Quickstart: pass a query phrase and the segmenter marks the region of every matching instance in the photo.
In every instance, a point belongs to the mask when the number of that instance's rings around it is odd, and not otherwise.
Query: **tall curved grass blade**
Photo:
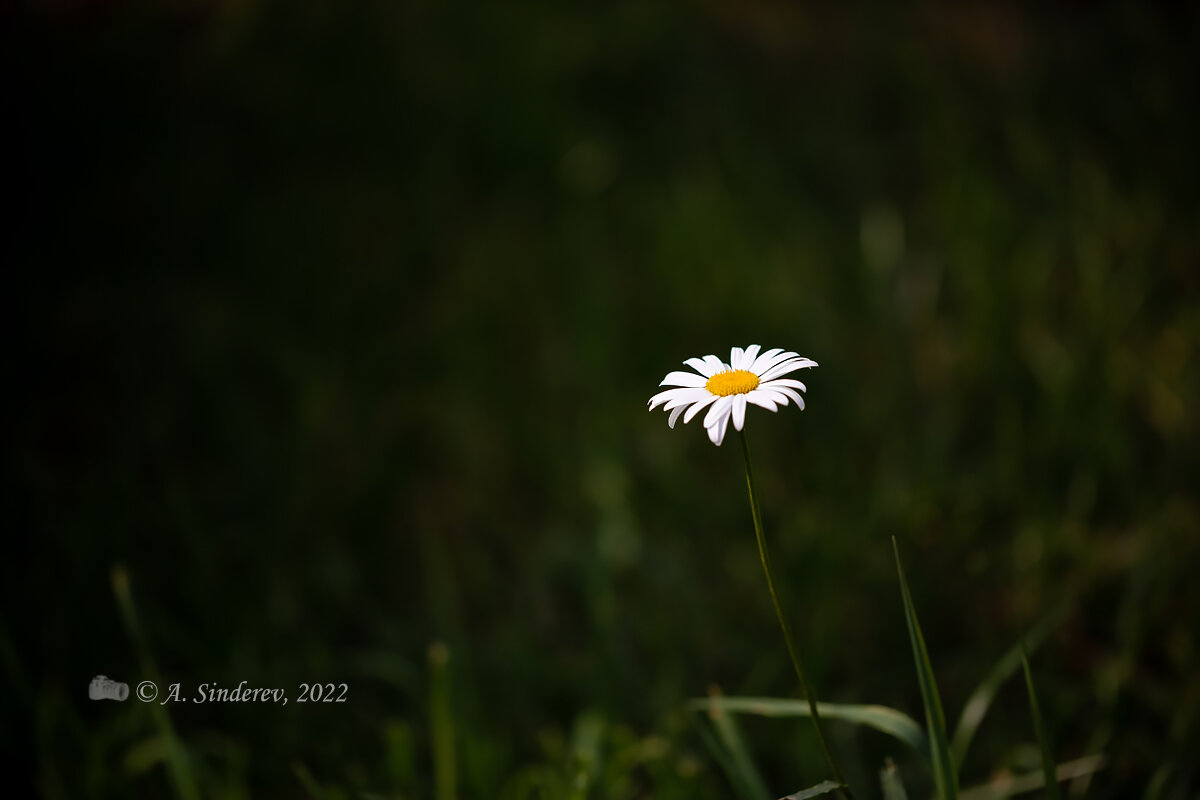
[[[906,616],[918,679],[925,709],[933,770],[938,797],[942,800],[956,800],[958,787],[956,771],[948,740],[944,713],[931,664],[901,563],[897,544],[893,536],[893,545]]]
[[[870,727],[892,736],[910,746],[925,758],[929,758],[930,753],[928,739],[918,723],[903,712],[882,705],[861,705],[818,702],[817,707],[822,718],[835,719]],[[807,717],[810,713],[807,702],[798,700],[763,697],[715,697],[692,699],[687,706],[694,710],[710,711],[715,709],[730,713],[741,713],[772,717]]]
[[[706,742],[713,752],[739,795],[745,800],[762,800],[770,796],[763,779],[749,754],[740,730],[733,718],[717,706],[706,710],[706,716],[716,735],[706,729],[702,721],[699,727]],[[712,692],[713,699],[720,699],[720,691],[714,688]]]
[[[1035,732],[1041,754],[1043,771],[1045,782],[1045,795],[1048,800],[1061,800],[1061,796],[1056,778],[1055,764],[1050,743],[1035,690],[1032,674],[1026,651],[1022,642],[1021,651],[1021,658],[1024,671]]]
[[[1021,646],[1019,642],[1006,652],[972,693],[964,705],[951,741],[951,750],[958,765],[963,764],[971,742],[986,713],[1000,688],[1019,668],[1021,661]],[[1031,630],[1025,641],[1031,650],[1035,651],[1052,631],[1058,627],[1066,617],[1071,607],[1070,601],[1063,604],[1040,620]]]
[[[814,786],[780,798],[780,800],[809,800],[841,789],[843,785],[831,780],[826,780]]]

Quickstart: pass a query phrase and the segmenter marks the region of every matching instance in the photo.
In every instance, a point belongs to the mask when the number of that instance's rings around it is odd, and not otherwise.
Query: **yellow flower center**
[[[756,388],[759,384],[759,377],[754,373],[744,370],[732,370],[713,375],[706,383],[706,389],[714,395],[723,396],[748,393]]]

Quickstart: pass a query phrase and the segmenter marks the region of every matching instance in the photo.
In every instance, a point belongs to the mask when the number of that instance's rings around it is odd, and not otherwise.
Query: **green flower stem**
[[[769,590],[793,666],[808,704],[810,713],[822,750],[834,777],[840,786],[839,791],[844,798],[852,800],[853,796],[836,762],[828,745],[812,688],[809,683],[804,666],[779,600],[763,528],[761,512],[755,486],[747,440],[744,431],[738,431],[745,462],[746,476],[757,543]]]

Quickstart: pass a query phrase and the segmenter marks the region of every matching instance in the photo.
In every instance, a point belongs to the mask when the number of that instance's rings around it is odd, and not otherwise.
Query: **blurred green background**
[[[0,15],[10,161],[4,312],[11,347],[5,502],[9,544],[0,635],[4,751],[23,763],[6,780],[48,798],[159,798],[173,793],[150,707],[87,700],[96,673],[137,684],[147,650],[166,681],[289,688],[289,706],[168,705],[205,797],[432,797],[430,644],[446,645],[459,794],[465,797],[721,798],[733,794],[683,704],[707,693],[798,696],[761,576],[736,442],[714,449],[697,421],[673,431],[645,402],[682,359],[755,343],[812,357],[807,411],[751,412],[748,426],[783,593],[823,700],[893,705],[923,720],[890,546],[896,536],[952,723],[974,686],[1025,631],[1058,608],[1065,614],[1032,661],[1059,758],[1107,753],[1087,797],[1193,797],[1200,789],[1200,623],[1197,390],[1200,295],[1200,184],[1196,5],[936,3],[834,7],[786,3],[60,2],[8,6]],[[961,768],[964,786],[1037,768],[1020,677],[1006,683]],[[806,721],[745,719],[745,735],[776,797],[827,777]],[[878,796],[876,772],[892,756],[915,797],[932,785],[915,758],[878,732],[832,723],[833,740],[861,797]],[[140,644],[122,620],[110,575],[124,564],[143,631]],[[313,681],[349,684],[346,704],[298,705],[295,686]]]

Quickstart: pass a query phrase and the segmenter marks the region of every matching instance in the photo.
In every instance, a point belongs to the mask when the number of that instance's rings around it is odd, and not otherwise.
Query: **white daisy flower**
[[[672,428],[682,414],[685,423],[689,422],[701,411],[708,407],[703,423],[711,441],[718,446],[723,442],[730,418],[738,431],[743,429],[748,404],[753,404],[773,412],[779,406],[786,406],[789,400],[794,401],[802,411],[805,404],[800,393],[807,390],[799,380],[781,377],[800,369],[818,366],[815,361],[778,348],[761,353],[758,344],[744,349],[732,347],[729,364],[712,355],[683,361],[697,372],[673,371],[659,385],[674,387],[653,396],[649,401],[649,409],[653,410],[660,405],[670,413],[668,423]]]

